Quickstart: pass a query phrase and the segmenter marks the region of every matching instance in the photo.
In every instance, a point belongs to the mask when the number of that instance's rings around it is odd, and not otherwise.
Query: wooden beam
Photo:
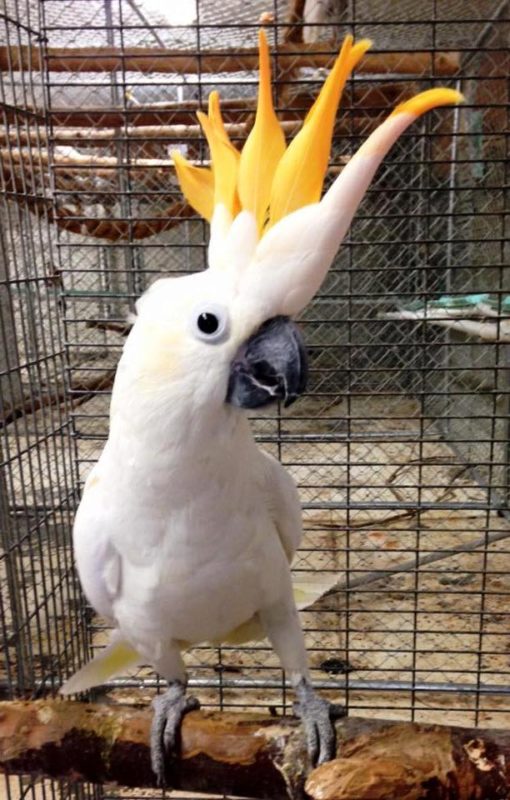
[[[51,47],[44,51],[36,47],[3,45],[0,49],[0,71],[40,71],[81,73],[86,72],[109,72],[120,70],[133,72],[167,74],[193,74],[256,71],[258,67],[258,48],[226,48],[219,50],[206,49],[199,52],[166,48],[128,47],[123,49],[114,47]],[[457,74],[460,65],[459,54],[455,52],[384,52],[367,54],[356,69],[358,74],[398,74],[448,76]],[[338,51],[336,43],[308,43],[292,42],[279,45],[273,52],[278,58],[279,68],[284,71],[297,67],[327,68],[331,66]]]
[[[156,139],[165,144],[175,144],[186,141],[203,139],[202,129],[198,124],[190,125],[175,125],[130,126],[126,128],[110,128],[98,129],[93,127],[85,128],[73,128],[57,127],[50,136],[43,130],[26,129],[8,130],[0,125],[0,145],[41,147],[46,145],[50,142],[55,145],[64,145],[76,147],[105,147],[114,142],[127,141],[139,144]],[[249,131],[248,126],[244,123],[226,123],[225,127],[231,138],[246,138]],[[293,135],[301,126],[302,120],[284,121],[280,124],[287,135]]]
[[[284,28],[283,35],[285,42],[290,43],[290,42],[299,43],[303,43],[303,19],[306,0],[290,0],[287,12],[288,27]]]
[[[97,106],[93,107],[54,107],[48,111],[52,125],[86,126],[123,128],[127,126],[186,125],[197,125],[196,111],[203,109],[203,105],[197,101],[167,101],[138,106],[114,107]],[[227,123],[245,123],[256,107],[256,98],[237,98],[233,99],[223,98],[221,104],[223,120]],[[9,123],[13,116],[13,111],[3,111]]]
[[[54,107],[48,112],[53,126],[108,128],[117,128],[120,134],[134,127],[184,127],[193,128],[196,124],[196,112],[201,107],[198,103],[170,104],[163,106],[155,104],[124,109],[120,108],[95,107],[67,108]],[[411,96],[416,88],[415,84],[399,84],[387,84],[360,88],[350,100],[348,92],[342,106],[344,110],[357,111],[352,124],[359,127],[364,122],[361,114],[368,111],[374,113],[390,107]],[[283,127],[297,119],[302,119],[314,100],[313,92],[288,94],[285,100],[285,108],[278,110]],[[254,107],[254,101],[232,104],[222,99],[221,104],[223,117],[227,125],[245,125],[252,116]],[[336,122],[342,124],[342,111]],[[13,121],[11,116],[7,115],[7,122]]]
[[[40,165],[45,168],[51,163],[56,188],[71,194],[76,193],[96,196],[99,203],[102,196],[110,198],[118,191],[117,180],[118,172],[123,169],[128,170],[131,178],[139,181],[135,191],[140,192],[144,188],[151,191],[160,189],[164,195],[178,207],[183,202],[177,185],[169,180],[169,176],[174,174],[175,168],[172,159],[135,159],[125,160],[107,156],[95,156],[87,154],[53,154],[52,160],[47,149],[36,150],[11,148],[0,148],[0,161],[6,175],[12,175],[20,181],[20,188],[14,190],[26,196],[26,192],[21,185],[23,179],[35,194],[45,173],[34,170],[34,166]],[[328,169],[329,174],[337,174],[336,166],[346,164],[350,156],[339,156],[336,165],[331,165]],[[209,166],[210,161],[197,162],[191,161],[198,166]],[[106,183],[98,185],[97,178],[104,179]],[[178,200],[173,199],[177,194]]]
[[[303,797],[303,789],[314,800],[418,800],[425,797],[429,800],[492,800],[509,796],[510,731],[484,730],[369,719],[348,718],[337,723],[338,758],[310,772],[300,725],[295,719],[207,711],[187,714],[183,722],[181,756],[168,766],[168,785],[180,790],[278,800],[296,800]],[[155,787],[149,753],[150,710],[112,704],[99,705],[53,700],[0,702],[0,769],[9,773],[39,775],[96,783],[115,782],[124,786]]]
[[[143,106],[113,107],[93,107],[67,108],[53,107],[48,113],[53,127],[96,128],[117,129],[117,136],[131,135],[133,128],[145,127],[148,136],[157,135],[151,133],[152,129],[162,129],[165,135],[193,137],[197,127],[196,111],[204,108],[198,101],[181,102],[158,102]],[[378,82],[369,86],[363,84],[346,87],[340,113],[337,121],[340,125],[346,111],[357,113],[353,124],[362,124],[362,115],[380,113],[412,96],[419,88],[415,82]],[[222,116],[232,136],[238,136],[237,131],[252,127],[249,123],[256,105],[256,98],[221,98]],[[284,128],[302,120],[315,98],[312,88],[307,92],[302,85],[295,85],[287,93],[282,107],[278,109],[279,118]],[[15,123],[19,132],[19,118],[13,110],[4,110],[3,116],[6,123]],[[42,115],[41,110],[31,109],[33,115]],[[54,138],[59,134],[54,129]],[[40,127],[39,136],[44,131]]]
[[[52,109],[49,113],[49,117],[53,126],[75,127],[79,126],[99,128],[117,128],[122,133],[124,126],[133,127],[149,127],[181,125],[186,126],[192,126],[196,124],[196,112],[189,110],[156,110],[151,107],[142,107],[130,109],[126,111],[116,108],[108,108],[88,107],[77,109],[57,108]],[[313,97],[309,95],[307,100],[304,100],[301,106],[291,100],[283,113],[282,123],[292,122],[291,116],[297,117],[300,122],[313,101]],[[247,124],[251,130],[252,112],[244,109],[239,111],[233,110],[224,110],[222,102],[222,114],[227,123],[240,124]],[[345,132],[362,127],[365,121],[364,117],[358,114],[347,119],[340,114],[336,122]]]
[[[33,194],[27,194],[24,180],[15,170],[10,168],[4,163],[3,167],[4,177],[4,187],[8,198],[60,228],[73,233],[114,242],[141,240],[169,230],[179,224],[185,219],[196,215],[195,211],[183,200],[172,202],[156,217],[148,219],[136,219],[96,218],[76,215],[76,211],[65,206],[59,206],[56,210],[50,198]]]
[[[137,126],[136,122],[125,129],[121,126],[103,127],[105,111],[93,108],[79,111],[79,118],[85,127],[57,125],[49,137],[44,130],[24,129],[11,130],[0,125],[0,146],[10,145],[15,148],[13,152],[20,153],[19,146],[37,148],[51,144],[78,147],[105,147],[114,142],[128,141],[141,146],[148,141],[159,140],[163,143],[168,144],[203,139],[199,125],[170,125],[158,124]],[[340,113],[335,122],[334,135],[367,134],[382,121],[383,115],[379,113],[352,116]],[[285,135],[291,137],[300,129],[305,113],[311,102],[303,110],[289,111],[288,116],[294,115],[299,118],[280,121]],[[239,148],[251,127],[243,123],[232,124],[228,122],[225,127],[234,141],[240,140]],[[69,112],[57,111],[57,123],[62,123]],[[122,112],[114,110],[105,112],[109,117],[115,116],[118,122]],[[394,105],[407,97],[408,93],[396,94]],[[32,150],[32,158],[36,159],[38,155]],[[10,150],[4,150],[6,159]],[[57,151],[56,156],[62,158]]]
[[[26,148],[14,148],[0,148],[0,159],[11,164],[18,164],[22,163],[47,166],[51,165],[57,169],[76,170],[93,169],[95,175],[101,174],[94,169],[105,170],[111,175],[112,171],[120,168],[139,169],[145,170],[150,169],[174,170],[173,162],[169,159],[132,158],[128,160],[111,156],[99,156],[75,152],[71,154],[55,152],[50,155],[46,147],[33,150]]]

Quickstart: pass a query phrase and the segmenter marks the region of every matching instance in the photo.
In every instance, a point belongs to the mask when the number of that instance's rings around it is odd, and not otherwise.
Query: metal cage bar
[[[294,566],[298,572],[338,572],[339,590],[302,616],[315,680],[327,693],[344,699],[350,711],[435,722],[447,715],[452,724],[507,725],[510,715],[506,578],[510,562],[508,511],[509,481],[509,69],[510,3],[461,0],[354,0],[323,3],[324,19],[312,23],[288,24],[288,3],[202,0],[172,4],[148,0],[8,0],[0,19],[2,197],[0,204],[1,393],[3,417],[0,482],[3,663],[0,684],[5,695],[46,692],[106,641],[107,627],[83,602],[74,576],[69,542],[73,510],[87,474],[107,437],[109,396],[115,368],[128,328],[125,316],[157,274],[186,274],[206,266],[207,225],[183,207],[168,153],[175,146],[199,162],[209,156],[194,114],[214,88],[219,89],[232,139],[241,147],[251,124],[257,76],[252,56],[261,14],[272,46],[275,106],[289,137],[298,129],[324,75],[325,53],[334,54],[346,31],[375,40],[373,61],[350,79],[338,119],[328,182],[394,104],[420,90],[445,83],[464,91],[466,106],[429,114],[400,140],[380,169],[321,292],[301,321],[312,359],[308,394],[288,412],[278,408],[252,419],[258,442],[281,460],[299,484],[306,534]],[[244,648],[194,648],[187,656],[192,683],[204,704],[222,708],[290,707],[285,678],[273,653],[264,643]],[[147,668],[108,684],[111,700],[148,698],[159,684]],[[138,47],[146,48],[151,67],[132,58]],[[187,68],[176,69],[176,52]],[[108,63],[105,47],[117,55]]]

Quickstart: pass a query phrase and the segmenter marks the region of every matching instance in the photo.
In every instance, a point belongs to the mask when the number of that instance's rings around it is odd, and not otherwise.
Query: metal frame
[[[358,74],[349,82],[332,164],[337,169],[391,104],[390,84],[403,94],[445,82],[463,89],[469,101],[464,108],[431,114],[401,140],[381,170],[359,212],[322,293],[302,319],[312,364],[309,394],[288,413],[278,410],[252,420],[258,439],[287,465],[301,488],[306,533],[295,570],[339,573],[338,587],[315,610],[303,614],[314,677],[323,691],[344,698],[351,712],[424,720],[500,726],[510,724],[505,579],[509,569],[509,344],[473,340],[425,321],[390,320],[384,315],[419,298],[423,302],[484,291],[501,298],[499,326],[508,325],[502,299],[510,293],[508,81],[503,42],[510,33],[509,3],[410,1],[399,3],[351,0],[340,30],[374,37],[380,52],[421,51],[435,57],[420,74]],[[4,658],[0,683],[2,696],[37,695],[49,691],[105,641],[105,627],[84,603],[73,571],[70,538],[72,516],[84,479],[105,441],[111,377],[122,346],[126,315],[139,293],[161,272],[183,274],[205,266],[207,235],[205,223],[193,217],[179,218],[179,189],[164,164],[169,145],[186,144],[195,159],[208,158],[202,136],[192,126],[191,104],[205,102],[211,87],[240,106],[226,114],[243,123],[251,114],[241,104],[253,95],[257,75],[239,63],[239,72],[209,72],[205,54],[254,44],[261,5],[197,0],[197,22],[179,29],[156,17],[140,0],[8,0],[0,22],[7,46],[32,45],[42,57],[43,68],[0,72],[2,195],[0,202],[1,402],[7,422],[2,429],[0,491],[2,530],[0,615]],[[208,706],[291,709],[287,684],[269,647],[195,648],[188,656],[192,685]],[[300,119],[322,78],[317,70],[300,69],[300,44],[295,40],[296,63],[289,69],[274,52],[275,96],[278,112],[289,126]],[[198,55],[198,72],[189,75],[127,72],[124,57],[132,46],[187,48]],[[50,48],[91,44],[119,48],[121,65],[102,73],[50,71]],[[147,698],[160,684],[147,669],[109,683],[110,698]],[[272,45],[288,40],[286,3],[273,0]],[[459,52],[460,72],[446,76],[435,73],[437,52]],[[150,112],[152,130],[138,136],[141,113]],[[154,235],[138,239],[140,219],[154,228]],[[116,106],[116,126],[100,120]],[[89,127],[86,142],[70,129]],[[158,227],[164,213],[173,224],[162,232]],[[54,784],[49,791],[58,796],[69,791]],[[95,789],[72,790],[90,797]],[[25,781],[18,793],[33,791]]]

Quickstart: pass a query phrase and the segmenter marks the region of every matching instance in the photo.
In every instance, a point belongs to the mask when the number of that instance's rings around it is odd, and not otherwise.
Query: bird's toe
[[[178,754],[180,739],[180,730],[183,716],[190,711],[200,709],[200,704],[197,698],[185,696],[185,685],[177,682],[170,685],[168,690],[164,694],[156,696],[153,701],[154,712],[151,733],[151,764],[159,786],[163,787],[167,785],[167,762]]]
[[[308,681],[303,681],[295,688],[298,700],[295,706],[296,713],[301,718],[306,738],[307,748],[312,765],[324,763],[334,758],[336,753],[336,736],[334,721],[345,715],[345,710],[342,706],[331,703],[318,695]]]

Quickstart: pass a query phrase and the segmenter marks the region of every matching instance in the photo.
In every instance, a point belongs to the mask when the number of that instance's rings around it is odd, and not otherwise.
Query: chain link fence
[[[275,105],[288,137],[298,130],[345,33],[372,38],[375,46],[348,84],[338,117],[328,181],[332,181],[358,146],[397,103],[422,89],[445,84],[464,91],[466,106],[430,113],[403,137],[381,167],[321,292],[301,319],[312,362],[308,393],[286,413],[277,408],[252,419],[261,446],[276,454],[295,478],[303,501],[305,536],[294,565],[296,572],[338,572],[338,591],[302,615],[315,682],[355,714],[500,727],[510,725],[508,601],[509,387],[509,142],[510,2],[358,0],[317,3],[119,0],[7,0],[0,16],[1,163],[0,242],[1,536],[1,626],[0,687],[4,698],[48,693],[108,639],[104,624],[84,603],[74,574],[70,538],[73,514],[85,479],[107,439],[110,389],[135,298],[161,273],[184,274],[206,266],[207,227],[182,200],[168,153],[174,147],[199,163],[209,156],[194,114],[218,88],[230,136],[241,147],[253,121],[257,77],[256,36],[260,24],[265,24],[272,49]],[[290,710],[291,701],[276,657],[265,643],[241,648],[194,647],[186,656],[194,689],[206,707]],[[148,701],[159,684],[146,668],[102,688],[113,702]],[[18,780],[5,783],[10,796],[99,795],[99,789]]]

